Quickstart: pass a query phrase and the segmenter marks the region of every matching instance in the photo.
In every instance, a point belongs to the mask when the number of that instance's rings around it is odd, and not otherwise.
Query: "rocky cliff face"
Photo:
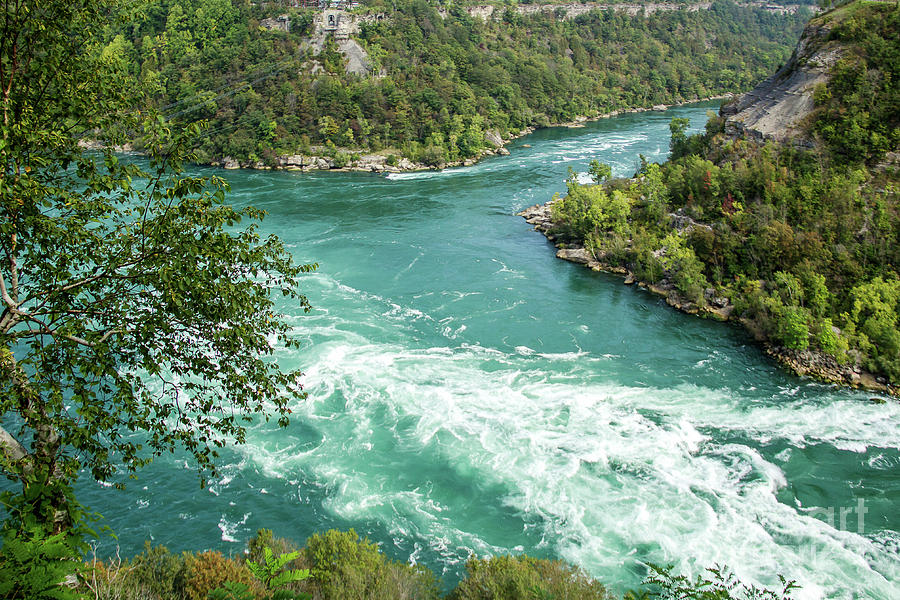
[[[812,20],[806,28],[791,58],[779,71],[733,102],[722,107],[720,114],[726,118],[726,132],[735,135],[747,135],[760,139],[791,140],[795,143],[808,144],[802,123],[814,108],[813,91],[818,84],[827,82],[829,69],[841,58],[842,49],[837,43],[828,40],[830,29],[825,25]]]

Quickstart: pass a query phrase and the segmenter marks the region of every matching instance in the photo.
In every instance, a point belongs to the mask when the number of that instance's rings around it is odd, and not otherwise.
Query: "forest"
[[[486,146],[485,132],[492,129],[504,138],[529,126],[545,126],[622,109],[667,104],[746,90],[784,63],[809,14],[806,9],[787,15],[717,0],[709,10],[676,10],[633,16],[615,10],[595,11],[566,20],[551,12],[524,15],[508,8],[486,21],[470,15],[457,3],[439,12],[437,4],[423,0],[369,0],[352,12],[360,19],[355,39],[367,54],[367,74],[347,73],[345,58],[330,35],[318,55],[310,42],[316,9],[285,8],[284,3],[255,4],[225,0],[156,0],[123,9],[107,28],[105,54],[116,61],[123,76],[134,77],[145,90],[144,106],[175,122],[209,122],[198,151],[199,162],[218,161],[227,156],[243,162],[274,164],[279,154],[310,154],[312,146],[332,156],[372,150],[435,166],[476,155]],[[260,27],[261,21],[284,14],[290,18],[290,31]]]
[[[812,149],[787,143],[761,142],[725,134],[723,118],[711,118],[703,135],[686,137],[684,120],[672,120],[671,160],[663,165],[644,162],[635,179],[610,180],[600,164],[592,168],[595,184],[581,185],[571,176],[567,195],[554,204],[553,214],[563,238],[578,240],[609,264],[625,266],[646,283],[669,282],[691,305],[702,306],[715,297],[727,297],[746,326],[760,338],[793,351],[816,350],[843,364],[862,366],[895,384],[900,382],[900,334],[898,330],[900,242],[898,211],[898,167],[895,153],[900,147],[900,47],[900,9],[895,5],[854,2],[813,20],[830,24],[830,39],[840,40],[847,50],[832,68],[830,82],[815,89],[815,109],[806,123],[807,134],[817,141]],[[679,218],[687,227],[674,225]]]

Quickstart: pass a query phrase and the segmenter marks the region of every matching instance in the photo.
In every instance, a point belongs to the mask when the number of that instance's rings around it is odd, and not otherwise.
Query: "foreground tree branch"
[[[23,491],[19,496],[4,494],[2,500],[14,520],[42,523],[47,529],[60,530],[72,524],[72,483],[83,469],[100,481],[134,471],[159,454],[180,450],[192,456],[201,476],[215,470],[216,451],[226,444],[243,442],[246,425],[261,418],[286,425],[291,403],[304,397],[297,371],[283,372],[270,357],[278,347],[296,344],[271,294],[278,293],[292,310],[310,308],[306,298],[297,291],[301,275],[316,266],[295,264],[277,237],[261,238],[253,225],[264,213],[251,208],[237,209],[224,203],[227,186],[222,179],[184,175],[181,165],[192,158],[191,141],[202,129],[202,123],[183,127],[135,112],[141,88],[97,37],[98,24],[110,18],[108,0],[23,0],[3,3],[5,12],[0,43],[3,124],[0,128],[0,368],[0,457],[4,475]],[[83,153],[75,134],[87,130],[106,147],[137,136],[149,162],[148,168],[121,162],[111,151]]]

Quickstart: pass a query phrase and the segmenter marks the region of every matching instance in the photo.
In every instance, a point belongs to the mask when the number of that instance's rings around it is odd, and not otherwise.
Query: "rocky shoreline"
[[[706,292],[706,306],[699,306],[682,297],[671,283],[666,281],[656,284],[639,281],[632,272],[621,266],[608,264],[581,245],[558,243],[556,237],[552,232],[555,226],[551,216],[553,200],[546,203],[532,206],[517,213],[558,248],[555,257],[575,263],[599,272],[605,272],[623,276],[625,285],[636,285],[663,298],[669,306],[688,314],[724,321],[732,321],[734,307],[727,298],[717,297],[711,289]],[[888,384],[885,378],[868,372],[857,366],[841,365],[831,356],[810,350],[798,351],[774,345],[748,328],[762,345],[765,353],[784,367],[799,376],[805,376],[829,383],[877,392],[893,396],[900,396],[900,390]],[[747,326],[743,319],[737,319],[741,324]]]
[[[278,156],[275,166],[260,161],[239,161],[231,157],[225,157],[209,164],[229,170],[244,169],[269,170],[278,169],[303,172],[316,171],[383,173],[398,173],[471,166],[484,158],[497,155],[510,155],[506,145],[512,141],[532,133],[538,128],[530,126],[505,139],[495,130],[486,131],[485,139],[491,147],[482,150],[477,156],[432,166],[402,158],[388,154],[341,148],[337,150],[347,156],[346,162],[321,153],[306,155],[299,154]],[[650,107],[639,107],[613,111],[590,117],[580,116],[572,121],[547,125],[547,127],[583,127],[586,123],[620,115],[653,111],[663,111],[673,107],[707,101],[730,99],[735,95],[727,94],[694,99],[672,104],[661,104]]]

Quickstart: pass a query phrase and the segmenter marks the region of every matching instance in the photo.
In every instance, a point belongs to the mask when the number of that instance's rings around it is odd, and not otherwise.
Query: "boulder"
[[[502,147],[504,143],[502,138],[497,130],[489,130],[485,132],[485,140],[496,148]]]
[[[716,319],[721,321],[725,321],[729,320],[732,313],[734,309],[734,305],[729,305],[722,307],[707,307],[707,312]]]
[[[386,165],[386,157],[378,154],[367,154],[362,156],[354,163],[358,166],[366,169],[375,171],[379,170],[383,170]]]
[[[589,252],[584,248],[560,248],[556,254],[557,258],[580,264],[586,265],[592,262],[593,258]]]

